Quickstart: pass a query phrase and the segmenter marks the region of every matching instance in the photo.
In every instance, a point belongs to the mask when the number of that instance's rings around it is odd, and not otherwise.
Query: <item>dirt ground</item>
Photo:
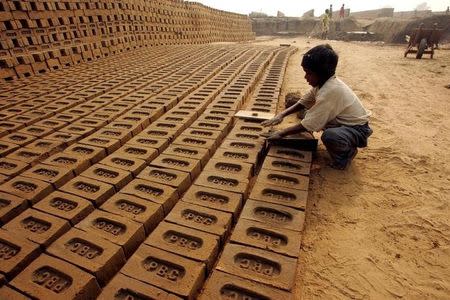
[[[369,147],[361,150],[348,170],[344,171],[333,170],[326,165],[328,158],[324,146],[320,145],[312,177],[307,213],[306,229],[304,235],[295,293],[298,299],[450,299],[450,196],[450,89],[444,87],[450,84],[450,50],[438,50],[433,60],[426,59],[403,58],[404,46],[391,46],[352,42],[328,41],[340,55],[337,75],[353,89],[367,108],[373,112],[370,124],[374,131],[369,141]],[[270,44],[289,43],[298,47],[299,51],[290,60],[283,92],[298,90],[305,92],[308,88],[300,63],[302,52],[324,41],[301,38],[266,40],[262,38],[257,43]],[[284,121],[283,126],[295,120]]]

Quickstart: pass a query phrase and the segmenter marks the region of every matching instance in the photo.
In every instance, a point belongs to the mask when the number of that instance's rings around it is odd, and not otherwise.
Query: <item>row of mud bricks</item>
[[[255,112],[276,112],[287,60],[296,49],[289,47],[226,45],[155,47],[151,49],[140,49],[50,73],[0,84],[0,225],[0,299],[245,299],[291,299],[300,246],[308,190],[311,153],[279,147],[268,148],[260,134],[268,131],[257,122],[232,118],[237,110],[246,109]]]
[[[254,39],[250,21],[247,16],[216,10],[198,3],[179,0],[146,1],[142,0],[32,0],[26,1],[0,0],[0,80],[11,80],[39,74],[133,49],[157,45],[202,44],[213,42],[221,42],[242,41]]]

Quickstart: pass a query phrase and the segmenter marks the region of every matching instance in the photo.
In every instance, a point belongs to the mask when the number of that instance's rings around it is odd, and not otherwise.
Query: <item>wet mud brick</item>
[[[106,239],[122,247],[126,257],[129,257],[133,252],[145,238],[145,234],[143,225],[126,218],[113,214],[99,210],[96,210],[89,215],[82,221],[75,226],[75,227],[85,231],[95,233],[96,235]]]
[[[183,196],[182,201],[195,204],[206,207],[226,212],[233,214],[233,218],[237,219],[239,213],[242,207],[242,194],[236,193],[220,190],[213,188],[200,186],[193,184],[189,189]]]
[[[176,157],[171,155],[161,154],[155,159],[151,162],[151,165],[162,168],[172,169],[189,173],[192,179],[198,176],[201,171],[201,165],[199,160],[183,157]]]
[[[295,161],[290,159],[286,159],[267,156],[264,161],[263,166],[262,164],[262,169],[275,170],[273,171],[287,172],[296,174],[301,175],[310,175],[310,167],[311,163],[308,163],[299,161]]]
[[[134,137],[127,142],[127,145],[136,145],[153,148],[158,150],[159,154],[160,153],[166,149],[168,145],[169,141],[169,139],[161,138],[148,137],[144,135],[138,134],[138,135]]]
[[[79,196],[89,200],[97,207],[101,205],[105,201],[114,194],[114,186],[100,181],[82,176],[77,176],[61,187],[60,191]]]
[[[303,151],[291,148],[279,146],[271,146],[268,153],[268,156],[279,158],[294,160],[299,161],[306,162],[308,163],[312,161],[312,152],[308,151]]]
[[[6,158],[1,158],[0,161],[0,174],[10,177],[13,177],[19,174],[24,170],[30,167],[30,165],[24,162]]]
[[[74,299],[78,300],[93,299],[100,293],[100,288],[97,282],[93,276],[68,263],[56,258],[43,254],[30,264],[28,267],[12,280],[10,284],[17,289],[30,296],[40,299]]]
[[[10,153],[18,149],[19,149],[20,146],[18,145],[3,141],[0,141],[0,157],[4,157],[6,156]]]
[[[221,299],[254,299],[277,300],[281,299],[286,300],[293,300],[293,294],[288,292],[276,289],[272,287],[236,276],[215,270],[204,287],[201,294],[198,299],[200,300]]]
[[[136,145],[126,144],[120,148],[115,152],[114,153],[126,158],[134,158],[141,159],[147,162],[147,163],[151,161],[157,157],[158,155],[158,150],[154,148],[142,146],[143,145]]]
[[[20,149],[19,149],[12,153],[7,156],[8,158],[24,162],[31,165],[34,165],[40,161],[48,157],[49,155],[44,151],[46,150],[36,149],[32,149],[25,147]]]
[[[15,276],[21,271],[32,261],[39,255],[41,251],[38,245],[22,237],[15,234],[14,232],[10,232],[5,230],[0,230],[0,274],[4,274],[7,278],[11,279]]]
[[[227,138],[234,140],[238,140],[244,142],[257,142],[262,143],[264,140],[264,138],[260,136],[260,133],[256,132],[243,130],[239,130],[235,128],[228,134]]]
[[[284,255],[292,257],[298,257],[301,243],[301,235],[298,231],[294,231],[286,229],[282,229],[271,225],[271,224],[262,223],[255,221],[243,219],[241,217],[236,225],[230,239],[232,242],[250,246],[275,252]]]
[[[201,137],[197,136],[193,136],[182,133],[173,142],[174,145],[190,146],[191,147],[202,148],[207,149],[211,152],[213,152],[217,149],[217,144],[215,140]]]
[[[165,220],[169,222],[174,223],[192,228],[202,231],[220,236],[223,241],[228,234],[231,226],[232,215],[228,213],[181,201],[177,203]]]
[[[187,299],[194,299],[205,279],[205,268],[204,264],[152,247],[142,244],[125,265],[120,272],[126,275],[144,282],[158,287],[169,292]]]
[[[258,175],[257,182],[263,184],[265,183],[298,190],[303,190],[307,191],[309,186],[309,177],[302,175],[298,175],[293,173],[276,171],[271,170],[267,169],[261,169]]]
[[[175,300],[180,300],[182,299],[174,295],[168,293],[156,287],[147,284],[140,281],[119,273],[113,278],[103,290],[97,299],[100,300],[123,299],[146,299],[147,297],[151,297],[148,299]]]
[[[56,153],[61,151],[63,147],[63,143],[59,141],[56,141],[44,139],[39,139],[27,145],[27,148],[32,149],[43,151],[49,155],[52,155]]]
[[[220,147],[221,148],[218,148],[213,157],[215,159],[223,159],[231,161],[232,160],[238,162],[243,162],[248,163],[254,165],[256,165],[258,158],[259,153],[254,151],[249,151],[248,149],[236,150],[229,149]]]
[[[177,189],[178,194],[182,194],[188,189],[191,184],[190,174],[189,173],[172,169],[152,167],[146,167],[137,177],[137,178],[155,182],[168,185],[172,187]]]
[[[165,151],[164,149],[164,154],[172,156],[177,156],[184,157],[192,159],[195,159],[200,161],[202,167],[204,167],[207,163],[210,157],[210,154],[208,149],[190,146],[176,145],[170,145]]]
[[[170,211],[175,204],[178,199],[178,194],[175,189],[169,186],[141,179],[135,179],[122,189],[121,192],[127,194],[133,195],[152,202],[160,204],[163,206],[164,212],[166,214]]]
[[[308,193],[307,191],[297,190],[291,188],[287,188],[275,185],[271,185],[261,182],[261,184],[258,180],[255,184],[249,197],[249,199],[267,202],[284,205],[298,209],[305,210],[306,206]]]
[[[236,178],[244,178],[249,179],[253,174],[253,165],[248,163],[240,162],[236,162],[232,160],[228,159],[211,159],[206,166],[204,171],[214,172],[212,173],[222,174]]]
[[[96,277],[100,285],[106,284],[119,270],[125,263],[125,257],[121,247],[105,239],[100,238],[96,235],[90,232],[86,232],[73,228],[66,233],[49,246],[46,252],[56,257],[71,263],[92,274]]]
[[[0,185],[0,191],[15,195],[22,198],[28,200],[32,204],[36,203],[54,190],[51,184],[40,180],[26,177],[22,176],[17,176],[12,179]]]
[[[42,137],[52,133],[54,130],[53,128],[30,125],[32,126],[28,126],[18,131],[17,133],[25,134],[33,136],[37,138],[42,138]]]
[[[275,227],[288,229],[296,231],[302,231],[304,226],[305,216],[305,212],[282,205],[279,205],[266,202],[250,200],[249,198],[246,202],[241,214],[241,218],[258,221],[264,224],[268,224]]]
[[[83,219],[95,209],[91,202],[83,198],[70,194],[58,191],[55,191],[33,206],[33,208],[41,211],[64,219],[68,221],[73,225],[77,224],[77,223]]]
[[[70,229],[69,223],[65,220],[39,211],[34,209],[27,209],[21,214],[3,226],[3,228],[12,233],[27,239],[40,245],[45,248],[64,233]]]
[[[60,187],[68,181],[74,177],[73,170],[61,167],[49,165],[42,164],[38,164],[33,167],[29,169],[22,173],[22,176],[36,179],[41,180],[48,183],[52,185],[55,189]]]
[[[175,224],[165,222],[161,222],[144,242],[146,244],[176,254],[204,263],[207,267],[210,271],[218,254],[219,241],[218,236]]]
[[[121,145],[120,140],[109,137],[105,137],[105,136],[94,133],[88,137],[79,141],[80,144],[83,144],[98,147],[104,148],[108,155],[119,149]]]
[[[91,164],[94,164],[103,159],[106,155],[106,151],[104,148],[76,143],[75,143],[64,150],[64,153],[68,153],[77,156],[81,157],[84,160],[89,160]]]
[[[114,153],[109,155],[104,159],[100,161],[100,164],[110,166],[130,172],[135,176],[136,176],[145,168],[146,164],[147,163],[143,160],[134,158],[123,157],[123,155],[120,155],[116,153]]]
[[[46,136],[46,139],[51,140],[62,142],[64,146],[69,146],[74,143],[80,139],[81,139],[81,136],[75,134],[60,132],[58,131]]]
[[[137,222],[142,223],[145,229],[146,233],[150,233],[164,217],[163,209],[161,204],[154,203],[132,195],[120,193],[117,193],[106,201],[100,208],[105,211],[125,217]]]
[[[226,133],[218,130],[204,129],[200,129],[191,127],[189,128],[183,132],[183,134],[195,137],[211,139],[215,141],[214,148],[217,148],[218,145],[223,138]]]
[[[27,200],[4,192],[0,192],[0,225],[5,224],[25,210],[28,206]]]
[[[228,273],[265,284],[278,288],[289,291],[293,288],[295,279],[297,264],[297,259],[296,259],[271,252],[251,247],[227,243],[215,269]]]
[[[12,133],[2,137],[1,140],[2,141],[6,142],[20,146],[25,146],[25,145],[30,143],[37,139],[35,136],[30,135],[22,133]]]
[[[58,153],[51,156],[47,159],[41,163],[60,167],[73,170],[73,171],[77,176],[91,165],[89,159],[80,157],[80,156],[68,153]]]
[[[242,194],[245,199],[248,192],[249,180],[242,175],[242,177],[235,176],[235,174],[225,173],[220,173],[216,171],[208,170],[204,170],[195,181],[196,185],[214,188],[218,189]]]
[[[131,181],[133,177],[132,176],[131,172],[126,171],[121,169],[105,165],[99,164],[95,164],[89,168],[81,174],[82,176],[100,181],[106,183],[112,184],[117,191],[124,187],[127,183]]]
[[[29,300],[32,299],[19,292],[8,286],[4,286],[0,288],[0,299],[11,300]],[[1,283],[0,285],[1,287]]]
[[[259,141],[243,141],[226,138],[223,142],[220,147],[221,148],[232,150],[242,151],[255,152],[259,154],[262,151],[264,144]]]

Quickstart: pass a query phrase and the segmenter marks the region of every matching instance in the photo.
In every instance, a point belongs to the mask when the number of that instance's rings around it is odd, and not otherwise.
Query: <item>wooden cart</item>
[[[434,54],[434,49],[436,49],[443,32],[443,29],[439,29],[436,22],[432,28],[424,28],[423,22],[418,28],[414,30],[410,38],[409,43],[403,57],[407,57],[407,54],[412,53],[416,53],[416,58],[421,59],[424,54],[430,54],[430,58],[433,58]]]

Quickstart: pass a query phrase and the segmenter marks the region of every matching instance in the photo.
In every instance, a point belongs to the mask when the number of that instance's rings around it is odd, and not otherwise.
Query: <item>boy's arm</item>
[[[273,118],[269,120],[267,120],[261,123],[261,125],[266,126],[273,126],[278,124],[281,123],[284,118],[285,117],[302,109],[306,107],[299,101],[298,102],[283,111],[277,115]]]

